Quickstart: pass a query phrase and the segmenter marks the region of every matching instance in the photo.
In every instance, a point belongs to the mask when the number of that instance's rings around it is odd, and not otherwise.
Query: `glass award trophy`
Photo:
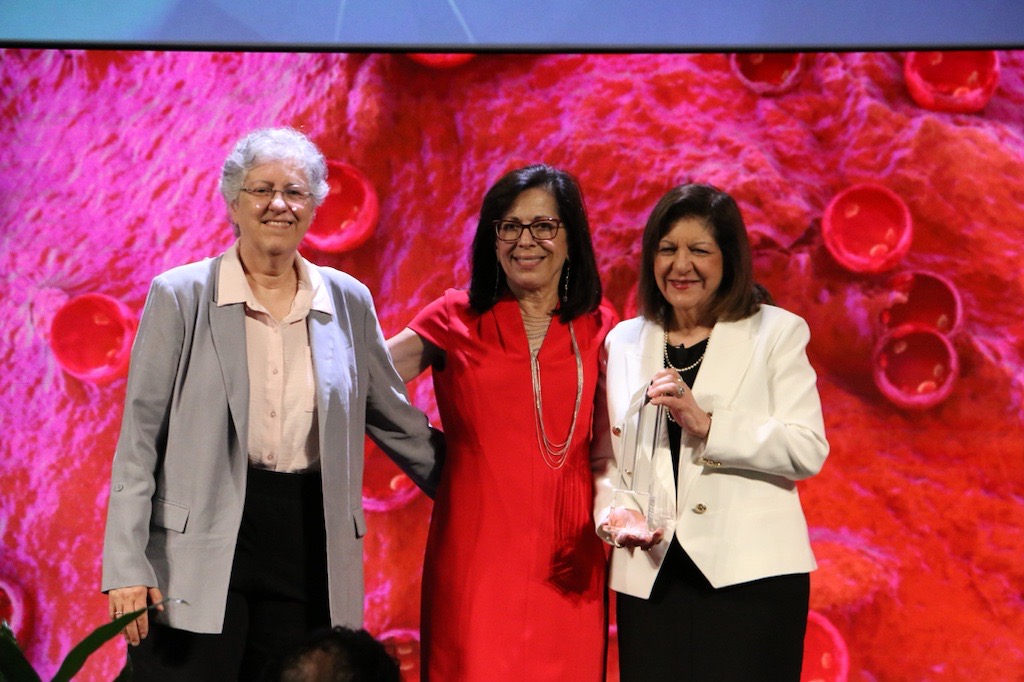
[[[662,434],[665,407],[651,405],[644,396],[634,420],[628,419],[624,427],[620,462],[618,486],[614,489],[609,516],[604,527],[616,544],[649,544],[654,538],[655,533],[665,529],[665,515],[662,511],[656,493],[659,488],[656,483],[655,457]]]

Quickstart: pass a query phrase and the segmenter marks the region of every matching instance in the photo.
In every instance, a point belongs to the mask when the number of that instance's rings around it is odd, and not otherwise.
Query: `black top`
[[[704,339],[690,347],[667,345],[668,356],[670,363],[676,367],[687,367],[696,362],[706,350],[708,339]],[[679,458],[682,430],[680,426],[669,418],[668,422],[668,435],[675,477],[678,482]],[[684,372],[680,372],[680,377],[691,390],[702,364]]]

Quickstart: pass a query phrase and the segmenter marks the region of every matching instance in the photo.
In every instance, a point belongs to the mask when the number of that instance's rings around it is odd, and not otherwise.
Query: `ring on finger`
[[[685,392],[685,385],[681,383],[677,385],[677,389],[676,394],[679,397],[683,396]]]

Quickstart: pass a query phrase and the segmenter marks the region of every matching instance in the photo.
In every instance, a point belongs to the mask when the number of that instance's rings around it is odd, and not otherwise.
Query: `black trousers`
[[[783,575],[714,590],[677,541],[673,541],[648,601],[616,593],[620,677],[623,682],[665,680],[677,682],[799,682],[808,609],[810,581],[808,574]]]
[[[151,621],[150,635],[137,647],[128,647],[136,681],[224,682],[230,680],[258,681],[281,656],[312,630],[331,626],[327,591],[326,546],[321,478],[319,474],[286,474],[250,468],[244,510],[234,557],[223,631],[218,634],[200,634],[173,628]]]

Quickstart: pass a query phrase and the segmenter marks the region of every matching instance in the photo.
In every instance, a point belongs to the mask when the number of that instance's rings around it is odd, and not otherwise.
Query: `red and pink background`
[[[349,272],[371,287],[385,334],[393,335],[444,288],[468,285],[467,253],[483,193],[504,171],[540,161],[573,171],[584,189],[607,296],[624,316],[633,315],[640,231],[652,205],[669,187],[688,180],[714,183],[737,197],[751,230],[758,275],[781,305],[807,318],[832,452],[822,474],[799,485],[820,567],[813,576],[804,680],[1024,680],[1024,51],[761,54],[499,54],[455,55],[192,52],[4,49],[0,56],[0,416],[0,609],[39,671],[51,675],[73,644],[106,619],[106,600],[97,592],[109,472],[124,396],[127,352],[151,277],[172,266],[221,253],[233,239],[216,186],[221,163],[236,139],[256,126],[291,125],[311,135],[331,161],[332,191],[302,249],[308,258]],[[395,646],[408,680],[417,680],[419,575],[431,505],[385,457],[371,448],[367,453],[366,628]],[[110,680],[121,667],[124,644],[111,642],[89,662],[80,679]],[[437,420],[429,378],[411,384],[412,399]],[[613,625],[609,677],[617,680]]]

